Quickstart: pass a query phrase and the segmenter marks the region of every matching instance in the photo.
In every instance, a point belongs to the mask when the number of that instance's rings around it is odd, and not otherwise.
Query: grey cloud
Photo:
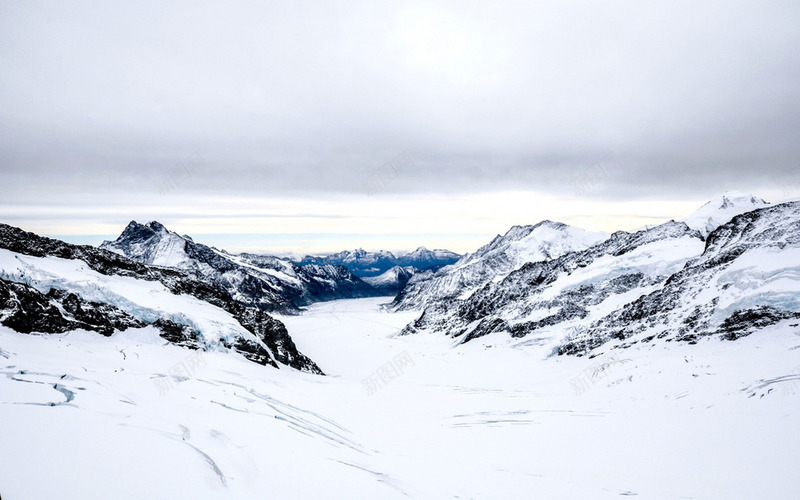
[[[588,194],[599,197],[636,198],[667,194],[682,196],[740,186],[777,187],[800,166],[800,59],[800,6],[795,2],[580,2],[567,6],[560,2],[453,2],[380,6],[369,3],[149,3],[7,2],[0,8],[0,173],[13,201],[66,187],[89,195],[96,190],[148,193],[170,170],[194,154],[203,158],[203,169],[184,189],[263,195],[294,193],[362,193],[365,180],[402,151],[413,157],[413,164],[384,188],[388,193],[478,191],[517,188],[557,192],[569,197],[576,177],[592,165],[603,164],[608,177]]]

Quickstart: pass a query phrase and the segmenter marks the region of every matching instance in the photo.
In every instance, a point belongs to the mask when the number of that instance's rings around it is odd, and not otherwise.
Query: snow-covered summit
[[[193,243],[193,241],[168,230],[164,225],[156,221],[152,221],[145,224],[141,224],[132,220],[117,239],[113,241],[104,241],[100,247],[136,260],[145,264],[166,267],[181,268],[190,265],[191,260],[186,251],[187,243]]]
[[[762,208],[770,205],[770,203],[755,196],[736,191],[728,191],[718,198],[708,202],[695,212],[687,217],[682,219],[688,226],[699,231],[705,237],[721,225],[729,221],[735,216],[758,208]]]
[[[512,267],[518,267],[526,262],[550,259],[570,251],[586,248],[608,237],[607,233],[586,231],[582,229],[562,223],[545,220],[534,225],[514,226],[507,231],[503,236],[498,235],[488,244],[453,266],[460,267],[484,259],[502,258],[512,263]]]
[[[399,294],[392,305],[398,310],[419,309],[434,303],[467,296],[488,283],[499,280],[526,263],[551,259],[572,251],[582,250],[607,238],[607,233],[594,233],[561,223],[549,221],[543,221],[534,225],[514,226],[503,235],[497,235],[492,241],[475,252],[465,256],[455,263],[441,269],[429,279],[414,282]]]
[[[396,266],[377,276],[363,278],[364,281],[387,295],[395,295],[402,290],[413,276],[417,273],[417,269],[411,266],[402,267]]]
[[[454,263],[460,259],[461,255],[446,249],[439,249],[429,250],[422,246],[409,253],[397,257],[398,265],[402,267],[412,266],[417,269],[426,269],[437,268]]]

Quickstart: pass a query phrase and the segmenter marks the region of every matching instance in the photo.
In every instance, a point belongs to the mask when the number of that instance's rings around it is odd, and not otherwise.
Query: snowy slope
[[[467,255],[452,265],[442,268],[428,280],[415,282],[409,286],[394,300],[393,307],[397,310],[408,310],[417,309],[458,298],[465,298],[488,283],[499,280],[526,263],[551,259],[572,251],[581,250],[606,238],[605,233],[592,233],[560,223],[545,221],[532,226],[515,226],[502,236],[498,235],[495,239],[472,254]]]
[[[380,298],[314,304],[305,315],[283,317],[301,349],[320,361],[332,376],[318,377],[287,370],[270,370],[225,353],[192,351],[163,343],[151,326],[106,337],[84,332],[50,335],[22,335],[0,326],[0,422],[3,432],[0,460],[0,493],[4,499],[169,498],[215,499],[268,498],[422,498],[522,498],[795,499],[800,497],[797,420],[800,416],[800,335],[774,326],[732,343],[704,337],[696,343],[639,344],[595,357],[550,356],[545,346],[519,345],[524,339],[485,337],[453,349],[452,339],[444,336],[395,336],[413,314],[379,312]]]
[[[440,331],[467,341],[495,332],[509,332],[515,338],[533,334],[537,342],[543,342],[596,316],[601,317],[620,305],[652,290],[682,268],[687,261],[702,251],[703,242],[699,234],[682,223],[672,222],[634,233],[618,232],[606,241],[579,252],[570,252],[553,259],[527,263],[501,280],[490,284],[464,299],[437,307],[428,307],[422,317],[407,328],[405,334],[428,330]]]
[[[633,233],[617,232],[607,240],[582,251],[566,253],[557,258],[524,264],[521,268],[465,297],[427,305],[422,315],[404,329],[404,333],[440,332],[466,342],[492,333],[525,339],[527,343],[543,345],[560,354],[583,354],[610,342],[614,347],[628,347],[633,343],[659,339],[694,342],[700,337],[714,335],[733,340],[773,324],[795,325],[800,317],[800,206],[796,202],[764,207],[741,214],[716,229],[704,239],[702,233],[681,222],[672,222]],[[703,220],[717,220],[722,215],[706,211]],[[721,206],[720,211],[733,210],[728,206]]]
[[[190,327],[195,331],[202,332],[203,341],[208,347],[223,341],[229,342],[239,336],[255,341],[255,337],[241,326],[230,314],[218,307],[188,295],[175,295],[160,282],[143,280],[125,276],[106,276],[88,268],[83,261],[46,257],[25,256],[0,248],[0,277],[7,281],[27,284],[45,294],[54,288],[69,291],[88,301],[107,303],[126,312],[138,320],[150,324],[162,317]]]
[[[199,349],[236,350],[252,361],[277,367],[284,365],[315,373],[321,373],[317,366],[298,351],[283,324],[256,308],[237,301],[223,289],[194,279],[178,271],[147,266],[107,251],[88,246],[77,246],[25,232],[7,225],[0,225],[0,323],[23,332],[59,333],[77,329],[86,329],[109,335],[115,331],[152,325],[160,331],[162,338],[173,343]]]
[[[692,342],[704,336],[718,335],[731,341],[754,333],[768,326],[785,324],[795,328],[800,322],[800,202],[790,202],[751,211],[737,216],[711,233],[706,240],[702,254],[688,262],[685,267],[671,276],[663,286],[588,325],[581,331],[572,333],[560,350],[566,353],[579,352],[612,341],[623,348],[637,342],[651,342],[654,338]]]

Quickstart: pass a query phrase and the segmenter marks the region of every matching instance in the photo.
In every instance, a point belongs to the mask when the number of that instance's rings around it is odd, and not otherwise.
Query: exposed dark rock
[[[191,326],[176,323],[166,318],[159,318],[152,325],[161,331],[160,336],[169,342],[180,346],[192,349],[199,349],[203,347],[202,342],[198,339],[197,334]]]
[[[45,295],[29,285],[7,281],[0,278],[0,323],[19,332],[26,333],[36,332],[43,333],[63,333],[71,330],[80,329],[95,331],[107,336],[111,335],[116,329],[122,331],[145,325],[125,312],[111,305],[84,301],[74,294],[52,289]]]
[[[244,328],[252,333],[274,351],[271,356],[262,346],[243,340],[237,348],[249,359],[258,363],[278,366],[275,362],[313,373],[322,374],[318,366],[299,352],[286,331],[285,326],[256,307],[237,301],[226,288],[203,282],[175,269],[151,267],[104,249],[88,246],[72,245],[61,241],[39,236],[5,224],[0,224],[0,247],[20,254],[41,257],[50,256],[84,261],[90,269],[105,275],[115,275],[160,282],[174,294],[187,294],[221,308],[231,314]],[[4,280],[0,287],[0,316],[2,324],[21,332],[39,331],[45,333],[59,333],[79,328],[96,331],[108,335],[114,331],[145,325],[112,305],[86,301],[68,291],[53,290],[46,296],[29,286]],[[179,332],[165,320],[157,326],[165,339],[189,347],[197,338],[182,326]],[[67,316],[61,313],[58,304]]]
[[[769,306],[762,306],[751,309],[736,311],[724,320],[720,326],[718,332],[724,340],[735,340],[749,335],[758,329],[766,327],[787,319],[796,319],[800,318],[800,312],[788,311],[781,311]]]
[[[752,264],[732,266],[755,250],[785,261],[780,252],[800,247],[800,201],[755,209],[733,217],[730,221],[710,230],[707,237],[681,222],[671,222],[633,233],[617,232],[604,241],[582,251],[570,252],[555,258],[526,263],[501,279],[491,280],[466,298],[450,297],[447,302],[428,305],[421,316],[403,330],[404,334],[426,331],[440,331],[467,342],[492,333],[504,332],[517,339],[544,330],[563,339],[555,351],[559,354],[584,355],[612,340],[621,349],[640,342],[673,341],[693,343],[710,336],[734,340],[777,322],[800,318],[800,289],[773,291],[766,282],[776,277],[760,276],[752,270]],[[650,250],[639,250],[654,242],[667,256],[672,246],[685,248],[697,241],[697,255],[681,254],[663,272],[660,259],[638,269],[639,260],[648,258]],[[593,265],[601,258],[599,274],[573,280],[574,272]],[[626,297],[616,309],[611,311],[594,308],[611,297]],[[791,281],[797,273],[788,264],[785,271],[772,271]],[[723,303],[728,307],[746,306],[726,318],[720,308]],[[408,288],[395,300],[403,300]]]

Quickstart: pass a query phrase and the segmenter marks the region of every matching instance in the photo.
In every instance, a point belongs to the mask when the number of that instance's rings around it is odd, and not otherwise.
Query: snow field
[[[109,338],[81,331],[60,335],[22,335],[0,326],[0,494],[5,500],[51,498],[566,498],[798,498],[800,490],[796,475],[800,461],[800,330],[783,323],[734,342],[703,338],[697,345],[669,343],[639,345],[623,350],[604,349],[597,358],[551,357],[548,348],[494,334],[463,345],[444,335],[395,336],[417,313],[382,313],[379,298],[316,303],[303,315],[283,318],[299,349],[316,361],[329,377],[255,365],[232,353],[193,351],[165,343],[152,328],[119,332]]]

